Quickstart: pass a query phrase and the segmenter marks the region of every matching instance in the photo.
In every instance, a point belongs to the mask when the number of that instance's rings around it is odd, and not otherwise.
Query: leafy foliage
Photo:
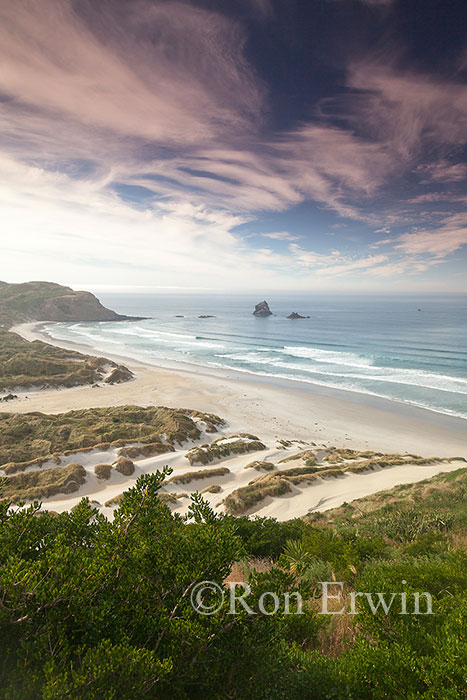
[[[311,523],[300,520],[281,523],[269,518],[218,516],[199,494],[194,494],[186,519],[171,513],[158,494],[170,468],[161,473],[141,477],[133,488],[121,495],[113,521],[109,521],[85,499],[70,513],[55,515],[41,511],[38,502],[23,511],[0,502],[0,697],[10,700],[140,699],[335,700],[458,700],[465,697],[467,598],[467,554],[465,550],[465,470],[428,481],[420,487],[432,494],[414,506],[381,506],[365,513],[365,503],[360,501],[361,516],[347,508],[339,509],[331,523],[325,518]],[[250,573],[251,594],[247,603],[255,610],[262,594],[300,591],[304,597],[303,615],[271,614],[251,615],[239,605],[236,615],[230,615],[228,599],[211,615],[198,615],[189,603],[193,584],[208,580],[225,587],[233,565],[248,556],[264,556],[277,561]],[[396,592],[394,605],[385,612],[379,604],[374,611],[365,594],[358,598],[358,615],[318,616],[320,584],[322,580],[343,582],[342,601],[344,608],[355,591],[390,597]],[[431,594],[434,614],[413,615],[415,592]],[[449,528],[438,519],[452,508]],[[401,614],[402,590],[406,594],[408,614]],[[272,612],[273,602],[268,598],[266,613]],[[217,601],[206,592],[205,603]]]

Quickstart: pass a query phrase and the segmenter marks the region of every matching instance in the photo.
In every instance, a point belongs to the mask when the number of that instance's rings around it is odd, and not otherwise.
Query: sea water
[[[465,297],[373,297],[270,294],[267,298],[274,315],[258,319],[252,315],[255,303],[262,299],[250,294],[202,294],[198,293],[116,294],[98,294],[105,305],[123,314],[151,317],[145,321],[98,323],[64,323],[48,325],[46,330],[53,338],[82,343],[102,354],[106,352],[138,359],[157,366],[178,361],[207,368],[231,370],[272,380],[288,380],[375,396],[411,404],[467,419],[467,307]],[[310,318],[292,320],[286,318],[293,310]],[[202,314],[215,317],[202,319]]]

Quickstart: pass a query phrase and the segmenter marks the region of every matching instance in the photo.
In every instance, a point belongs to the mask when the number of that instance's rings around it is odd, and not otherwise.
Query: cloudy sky
[[[465,0],[181,0],[6,0],[0,4],[0,280],[46,279],[81,287],[163,288],[433,292],[466,291],[467,233],[467,57]]]

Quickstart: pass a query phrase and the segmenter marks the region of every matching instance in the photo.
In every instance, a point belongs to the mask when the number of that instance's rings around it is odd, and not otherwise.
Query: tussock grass
[[[201,491],[201,493],[219,493],[222,489],[220,485],[216,484],[212,484]]]
[[[80,464],[71,464],[67,466],[27,472],[12,477],[6,478],[4,483],[0,486],[0,499],[12,502],[40,500],[62,493],[67,494],[76,492],[86,480],[86,470]]]
[[[128,381],[134,377],[133,373],[127,368],[123,365],[119,365],[112,370],[112,372],[104,379],[105,383],[111,384],[122,383]]]
[[[381,492],[344,504],[337,508],[320,513],[312,513],[305,516],[304,521],[323,525],[330,523],[345,525],[358,521],[359,527],[381,531],[384,521],[389,522],[394,513],[409,512],[409,518],[413,525],[417,511],[421,516],[433,511],[441,524],[444,516],[454,517],[464,533],[467,525],[467,468],[461,468],[452,472],[439,474],[414,484],[399,485],[390,490]],[[402,526],[404,517],[402,514],[399,519]],[[409,526],[406,521],[404,525],[405,530]]]
[[[234,454],[242,454],[254,451],[259,451],[267,448],[261,441],[251,438],[239,438],[231,442],[226,443],[214,442],[210,444],[205,444],[191,449],[185,455],[191,465],[198,464],[207,464],[222,457],[227,457]]]
[[[243,469],[248,469],[252,468],[258,471],[271,471],[275,469],[275,465],[271,462],[256,460],[246,465]]]
[[[94,472],[96,476],[99,480],[106,480],[110,479],[112,466],[109,464],[99,464],[94,466]]]
[[[174,476],[168,479],[168,483],[172,483],[185,484],[189,483],[194,480],[223,476],[231,472],[227,467],[218,467],[216,468],[193,472],[187,472],[183,474]]]
[[[144,445],[124,447],[120,449],[118,455],[132,459],[140,457],[149,457],[169,452],[173,452],[175,449],[172,445],[161,442],[155,442],[153,443],[149,443]]]
[[[130,476],[134,473],[135,469],[134,463],[130,460],[123,457],[119,457],[113,465],[116,471],[126,476]]]
[[[213,429],[223,423],[221,419],[211,414],[202,414],[196,411],[158,407],[124,406],[76,410],[61,414],[49,415],[38,412],[22,414],[0,413],[0,468],[5,464],[26,462],[39,458],[52,459],[54,453],[64,454],[87,449],[91,450],[103,444],[121,446],[134,442],[149,444],[161,443],[164,435],[168,452],[174,444],[181,444],[190,439],[199,439],[200,431],[193,418],[202,418]]]
[[[97,383],[103,379],[109,366],[114,368],[110,376],[118,377],[118,381],[126,381],[134,376],[126,367],[101,357],[94,357],[77,352],[56,347],[40,341],[29,342],[17,334],[0,327],[0,390],[25,389],[37,387],[70,387]]]
[[[291,491],[291,486],[306,482],[310,483],[319,479],[336,478],[343,476],[345,472],[359,473],[375,469],[404,464],[427,464],[444,461],[438,458],[425,458],[408,455],[395,455],[389,454],[377,459],[368,459],[360,460],[355,463],[341,462],[337,464],[332,463],[330,468],[311,465],[278,470],[255,479],[246,486],[235,490],[225,499],[224,504],[228,513],[235,515],[242,514],[269,496],[279,496]],[[281,460],[278,464],[293,461],[303,457],[303,452],[298,455],[291,455],[292,459],[288,458]],[[359,455],[367,453],[357,453]]]
[[[292,490],[289,481],[274,474],[274,477],[269,479],[261,478],[244,487],[240,487],[226,497],[224,503],[227,512],[232,515],[238,515],[243,513],[251,508],[269,496],[277,497],[289,492]]]
[[[317,461],[315,453],[311,450],[305,450],[296,454],[288,456],[289,457],[284,458],[278,462],[279,464],[286,463],[297,460],[303,460],[307,466],[311,466],[315,465]]]

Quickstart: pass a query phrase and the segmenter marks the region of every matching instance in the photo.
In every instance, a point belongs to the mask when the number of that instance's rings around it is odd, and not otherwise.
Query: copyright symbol
[[[218,584],[211,581],[203,581],[193,586],[190,596],[191,604],[194,610],[200,614],[205,615],[212,615],[219,611],[223,604],[224,596],[224,589]]]

